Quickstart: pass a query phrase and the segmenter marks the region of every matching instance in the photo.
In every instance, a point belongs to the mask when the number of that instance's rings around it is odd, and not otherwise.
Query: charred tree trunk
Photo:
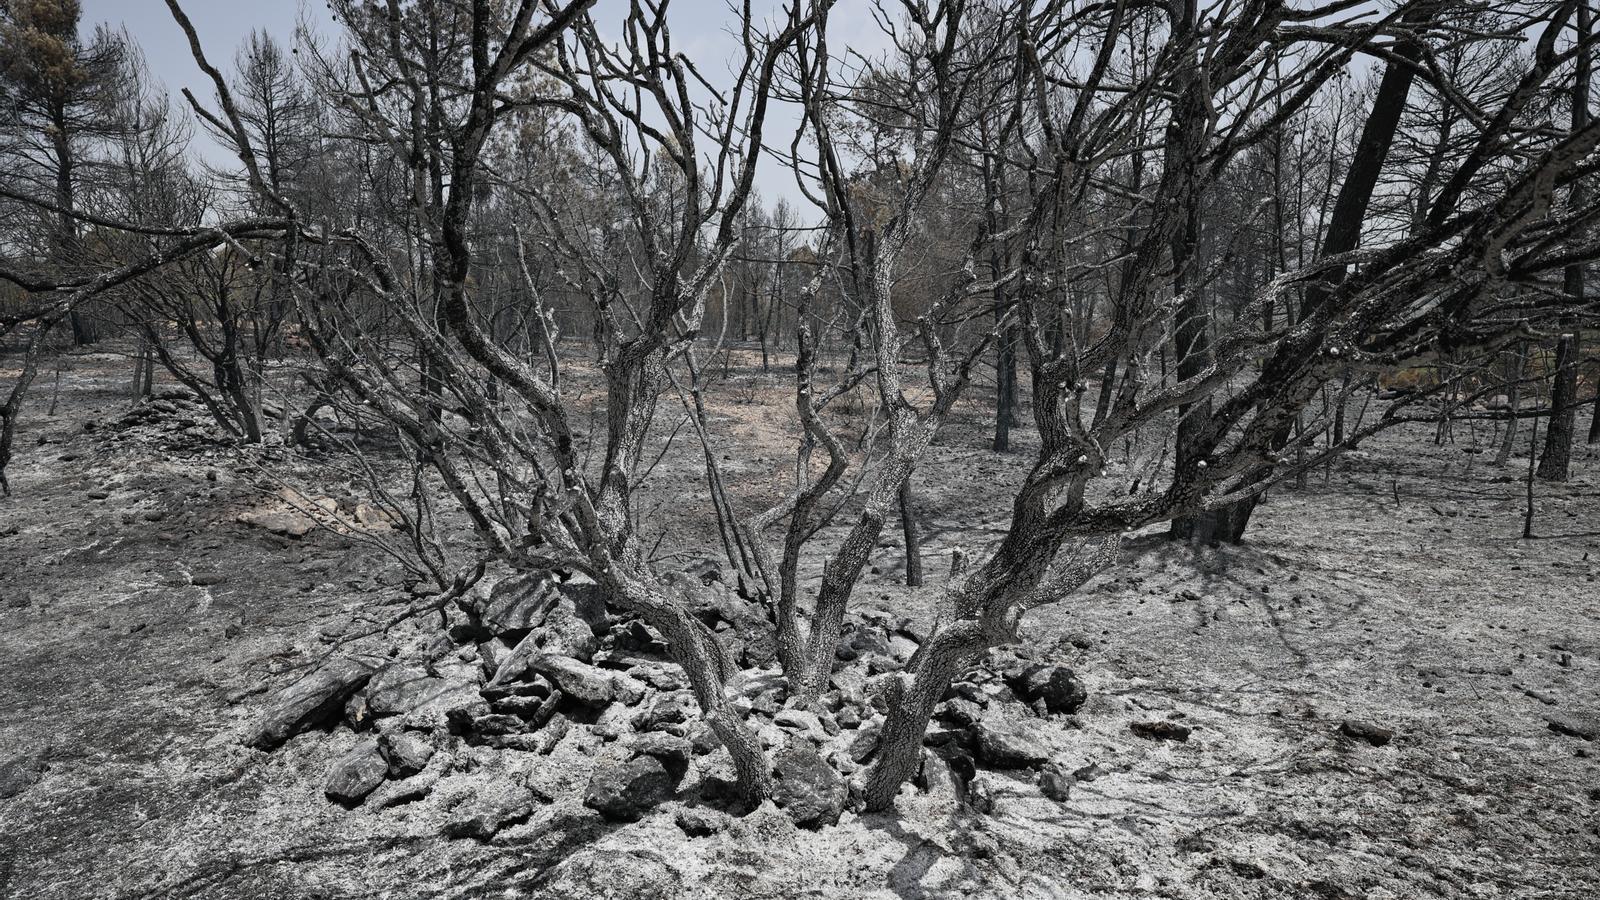
[[[898,503],[902,526],[906,554],[905,575],[906,586],[917,587],[923,586],[923,574],[921,558],[921,542],[912,502],[911,480],[908,476],[899,486]]]
[[[1536,474],[1543,480],[1563,482],[1569,478],[1572,446],[1576,429],[1578,370],[1581,359],[1580,337],[1581,325],[1576,317],[1568,317],[1561,322],[1566,330],[1558,339],[1551,396],[1551,416]],[[1576,76],[1571,96],[1571,122],[1573,131],[1582,130],[1588,123],[1590,64],[1587,52],[1580,52],[1576,62]],[[1584,291],[1584,276],[1582,263],[1571,263],[1564,269],[1564,289],[1573,304],[1580,304]],[[1590,32],[1590,11],[1587,3],[1580,3],[1577,9],[1577,40],[1585,42]],[[1583,180],[1574,180],[1570,195],[1570,207],[1581,208],[1587,197]]]
[[[0,495],[10,496],[10,486],[5,471],[12,459],[16,426],[28,391],[37,374],[39,357],[52,323],[42,322],[37,326],[26,347],[21,370],[4,403],[0,405]]]
[[[1199,166],[1206,137],[1208,108],[1203,84],[1196,71],[1184,72],[1183,88],[1167,128],[1162,187],[1167,202],[1178,205],[1178,222],[1170,237],[1169,250],[1174,274],[1173,287],[1178,303],[1175,324],[1176,380],[1181,381],[1200,375],[1209,365],[1209,316],[1196,273],[1201,227]],[[1195,466],[1204,454],[1200,447],[1212,409],[1208,400],[1178,406],[1175,465],[1180,471]],[[1207,516],[1174,519],[1169,532],[1173,538],[1210,542],[1216,526]],[[1174,24],[1174,37],[1185,39],[1195,28],[1195,3],[1184,4],[1184,18]]]
[[[1405,108],[1420,48],[1408,40],[1394,50],[1399,61],[1387,64],[1347,172],[1334,205],[1321,246],[1322,257],[1351,252],[1358,247],[1367,209]],[[1189,532],[1211,531],[1208,537],[1232,543],[1242,541],[1260,494],[1215,512],[1215,529],[1189,528]],[[1307,290],[1299,312],[1300,321],[1316,313],[1331,295],[1331,284],[1312,284]],[[1274,449],[1286,446],[1293,426],[1291,422],[1274,438]],[[1259,483],[1272,475],[1270,467],[1247,474],[1250,483]],[[1344,279],[1337,273],[1330,279],[1336,284]],[[1174,535],[1181,533],[1175,522]]]
[[[1010,334],[1003,335],[997,350],[997,391],[995,432],[992,449],[1000,453],[1008,452],[1010,431],[1016,420],[1017,366],[1014,340]]]
[[[1521,396],[1521,385],[1525,363],[1526,349],[1519,345],[1512,360],[1507,363],[1508,396],[1509,416],[1501,444],[1494,461],[1494,465],[1498,466],[1506,464],[1514,448],[1514,442],[1520,420],[1519,415]]]

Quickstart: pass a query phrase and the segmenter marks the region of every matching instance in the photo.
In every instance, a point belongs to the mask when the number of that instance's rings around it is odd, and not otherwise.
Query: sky
[[[183,0],[181,5],[193,23],[210,62],[230,73],[236,51],[253,29],[263,29],[285,46],[292,45],[296,26],[303,21],[325,38],[337,37],[337,26],[322,0]],[[125,28],[143,50],[151,71],[186,111],[179,90],[187,87],[205,104],[213,95],[210,81],[194,62],[185,37],[162,0],[81,0],[83,12],[81,31],[87,35],[99,24]],[[673,0],[669,13],[675,44],[714,81],[727,73],[739,43],[726,31],[732,18],[725,0]],[[831,32],[840,31],[846,45],[865,40],[882,41],[871,22],[866,2],[840,3]],[[757,168],[757,187],[768,204],[782,197],[802,208],[806,206],[790,175],[769,162]],[[203,159],[217,166],[238,165],[235,156],[218,146],[204,129],[196,129],[193,148]],[[601,26],[621,20],[622,0],[601,0],[594,13]],[[798,117],[778,115],[777,119]]]

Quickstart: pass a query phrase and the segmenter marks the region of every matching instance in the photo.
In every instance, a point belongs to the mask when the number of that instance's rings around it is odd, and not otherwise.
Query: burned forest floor
[[[268,752],[244,745],[272,697],[338,651],[378,664],[437,639],[436,621],[408,621],[386,636],[359,637],[415,599],[397,564],[359,534],[283,526],[275,472],[353,512],[350,482],[320,484],[316,463],[280,446],[237,448],[171,386],[135,409],[127,401],[128,359],[104,350],[65,355],[52,415],[55,360],[46,366],[20,428],[10,496],[0,508],[0,898],[812,897],[1313,898],[1594,898],[1600,889],[1600,447],[1576,445],[1570,482],[1535,485],[1533,539],[1522,539],[1527,439],[1501,468],[1482,424],[1437,444],[1431,425],[1384,433],[1300,486],[1274,490],[1245,545],[1197,549],[1139,537],[1139,549],[1076,595],[1028,616],[1020,658],[1070,668],[1089,695],[1075,713],[1038,715],[1011,703],[1060,778],[1046,790],[1038,766],[978,771],[962,785],[907,786],[893,815],[843,814],[836,825],[805,829],[771,804],[739,818],[691,802],[726,752],[695,755],[679,789],[628,823],[584,805],[590,770],[629,740],[581,718],[543,743],[467,742],[439,730],[420,774],[388,781],[358,805],[330,801],[325,773],[371,738],[334,719]],[[916,480],[929,587],[901,587],[904,551],[892,527],[855,599],[862,614],[927,620],[952,547],[980,548],[998,536],[1032,449],[1025,431],[1009,455],[987,450],[988,419],[974,406],[944,431]],[[739,370],[711,410],[742,503],[782,490],[793,426],[781,378]],[[661,568],[705,572],[718,545],[695,500],[704,481],[697,445],[662,460],[644,518],[663,533]]]

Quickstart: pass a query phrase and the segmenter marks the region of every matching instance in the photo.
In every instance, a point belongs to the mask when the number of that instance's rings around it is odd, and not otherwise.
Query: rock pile
[[[168,386],[158,389],[110,424],[108,440],[114,443],[132,443],[149,445],[171,453],[185,454],[214,450],[225,441],[224,433],[216,425],[211,413],[192,391],[182,387]]]
[[[732,796],[712,757],[720,743],[700,715],[685,673],[667,657],[660,635],[637,618],[609,614],[599,587],[581,575],[545,571],[488,577],[463,600],[460,617],[424,654],[374,664],[351,658],[335,659],[278,694],[245,742],[266,750],[280,745],[295,733],[338,720],[368,737],[331,764],[323,790],[335,803],[386,806],[425,796],[456,754],[504,750],[547,755],[564,743],[595,759],[582,792],[584,805],[613,821],[634,821],[673,796],[716,805]],[[830,689],[809,709],[788,695],[788,684],[772,663],[771,629],[765,618],[718,580],[691,573],[699,618],[725,638],[748,668],[734,685],[735,705],[772,757],[775,802],[801,828],[836,824],[851,799],[847,778],[872,762],[885,715],[877,681],[904,666],[919,640],[910,622],[866,615],[849,620]],[[1051,760],[1051,748],[1032,719],[1035,715],[1068,715],[1079,710],[1088,692],[1072,670],[1001,652],[958,679],[937,709],[925,741],[929,752],[917,783],[971,802],[969,789],[979,769],[1038,770]],[[481,839],[528,815],[534,793],[518,784],[496,802],[461,803],[448,831]],[[704,834],[721,827],[715,814],[696,812],[678,816],[686,831]],[[1072,777],[1046,768],[1040,786],[1051,797],[1066,799]]]

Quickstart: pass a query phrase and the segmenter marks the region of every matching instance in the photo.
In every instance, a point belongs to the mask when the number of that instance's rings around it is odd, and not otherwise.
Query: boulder
[[[530,664],[533,669],[551,680],[567,695],[587,706],[599,707],[609,703],[616,697],[616,690],[611,675],[603,670],[567,656],[548,654],[533,657]]]
[[[603,898],[607,900],[653,900],[690,895],[705,896],[705,884],[696,884],[694,890],[685,890],[683,877],[669,863],[669,850],[645,846],[630,850],[597,848],[590,846],[592,840],[564,840],[553,837],[546,842],[546,846],[571,846],[578,849],[562,858],[541,877],[538,896],[553,898]]]
[[[706,581],[679,573],[670,573],[667,577],[670,584],[679,589],[687,599],[691,609],[706,626],[717,632],[732,656],[745,668],[765,668],[776,660],[776,643],[775,628],[762,607],[746,599],[725,583],[716,579]]]
[[[673,732],[682,735],[687,733],[687,726],[698,717],[698,706],[691,692],[685,690],[657,694],[636,717],[635,724],[639,731],[651,731],[660,730]]]
[[[820,717],[810,710],[798,709],[781,709],[774,715],[774,724],[786,731],[804,736],[817,744],[822,744],[827,740],[829,734]],[[838,730],[836,725],[833,730],[836,734]]]
[[[673,791],[673,779],[661,761],[650,755],[641,755],[622,763],[608,762],[596,767],[587,788],[584,801],[585,805],[598,811],[606,818],[615,821],[637,821],[649,810],[671,796]]]
[[[661,732],[649,732],[635,736],[627,745],[634,756],[648,756],[657,759],[669,773],[675,783],[683,778],[687,771],[689,763],[694,751],[693,745],[688,739],[671,735]]]
[[[924,752],[920,768],[915,781],[916,785],[929,794],[949,800],[959,800],[963,789],[961,782],[948,761],[934,753]]]
[[[46,764],[41,755],[23,755],[11,759],[0,765],[0,800],[7,799],[17,796],[39,781],[46,769]]]
[[[990,767],[1002,769],[1025,768],[1041,764],[1049,760],[1049,750],[1031,728],[1023,723],[1005,723],[992,718],[981,720],[973,729],[977,759],[981,763]]]
[[[547,632],[543,640],[547,646],[545,652],[579,655],[586,660],[598,646],[598,637],[606,627],[604,596],[599,586],[585,576],[541,570],[527,573],[515,573],[483,579],[469,594],[467,600],[484,626],[497,633],[542,629]]]
[[[869,721],[858,730],[847,746],[846,752],[850,759],[858,764],[864,764],[876,751],[878,747],[883,723],[883,719],[874,719]]]
[[[972,727],[983,718],[983,709],[975,702],[962,698],[957,698],[944,701],[935,707],[934,715],[936,719],[962,727]]]
[[[317,526],[316,520],[294,509],[252,509],[237,515],[237,521],[243,524],[263,529],[271,533],[296,539],[302,538]]]
[[[887,657],[892,655],[890,636],[884,627],[874,624],[847,622],[835,650],[836,658],[842,661],[853,661],[864,656],[879,655]]]
[[[1391,729],[1385,728],[1369,722],[1354,720],[1344,720],[1339,727],[1340,733],[1349,738],[1363,741],[1375,747],[1382,747],[1391,742],[1396,733]]]
[[[800,827],[813,828],[836,824],[848,798],[848,790],[844,780],[817,751],[807,746],[795,745],[778,754],[775,761],[773,800]]]
[[[442,720],[449,711],[480,700],[476,683],[465,676],[457,678],[432,675],[418,667],[394,663],[378,671],[364,691],[368,712],[376,719],[399,715]]]
[[[626,707],[619,704],[612,704],[604,709],[591,727],[591,732],[605,741],[613,741],[633,731],[633,712]]]
[[[702,837],[717,833],[726,828],[730,818],[726,813],[704,807],[684,807],[675,813],[675,822],[684,833],[691,837]]]
[[[439,767],[431,771],[427,771],[399,780],[388,780],[367,796],[363,805],[372,809],[386,809],[419,801],[428,796],[439,782],[442,776]]]
[[[504,778],[496,778],[484,785],[472,799],[455,808],[443,829],[447,836],[455,838],[471,838],[487,841],[504,828],[527,820],[533,814],[537,798],[529,789]]]
[[[1040,773],[1038,783],[1041,791],[1047,798],[1060,802],[1064,802],[1070,799],[1070,791],[1076,780],[1071,774],[1066,772],[1056,765],[1052,764],[1044,767]]]
[[[372,678],[373,667],[361,661],[339,656],[278,693],[273,699],[261,722],[246,738],[246,745],[265,750],[274,749],[299,732],[339,715],[348,699]]]
[[[978,813],[988,815],[995,811],[997,790],[1001,783],[993,774],[980,772],[976,774],[966,786],[965,800],[969,808]]]
[[[1547,723],[1549,730],[1557,734],[1593,741],[1600,737],[1600,719],[1587,718],[1571,715],[1554,715],[1547,717]]]
[[[698,722],[688,726],[682,736],[690,742],[694,755],[706,755],[714,752],[722,746],[721,739],[707,723]]]
[[[1130,724],[1130,729],[1136,736],[1153,740],[1171,740],[1179,742],[1187,742],[1191,734],[1191,728],[1186,725],[1168,720],[1157,720],[1145,722],[1137,722]]]
[[[1072,669],[1063,666],[1034,664],[1024,669],[1017,678],[1008,680],[1008,684],[1019,698],[1029,704],[1042,701],[1048,712],[1066,714],[1076,713],[1087,699],[1087,690]]]
[[[357,805],[384,781],[389,771],[389,763],[380,752],[378,740],[365,740],[333,764],[325,778],[324,793],[330,799],[346,805]]]
[[[367,730],[373,723],[375,718],[372,714],[365,697],[358,693],[349,698],[344,706],[343,717],[344,723],[354,731],[361,732]]]
[[[657,632],[640,619],[635,618],[617,624],[610,629],[613,645],[618,650],[659,655],[664,655],[668,648]]]
[[[435,753],[434,746],[413,733],[400,732],[382,735],[379,739],[379,749],[387,762],[389,774],[397,778],[406,778],[422,770]]]

